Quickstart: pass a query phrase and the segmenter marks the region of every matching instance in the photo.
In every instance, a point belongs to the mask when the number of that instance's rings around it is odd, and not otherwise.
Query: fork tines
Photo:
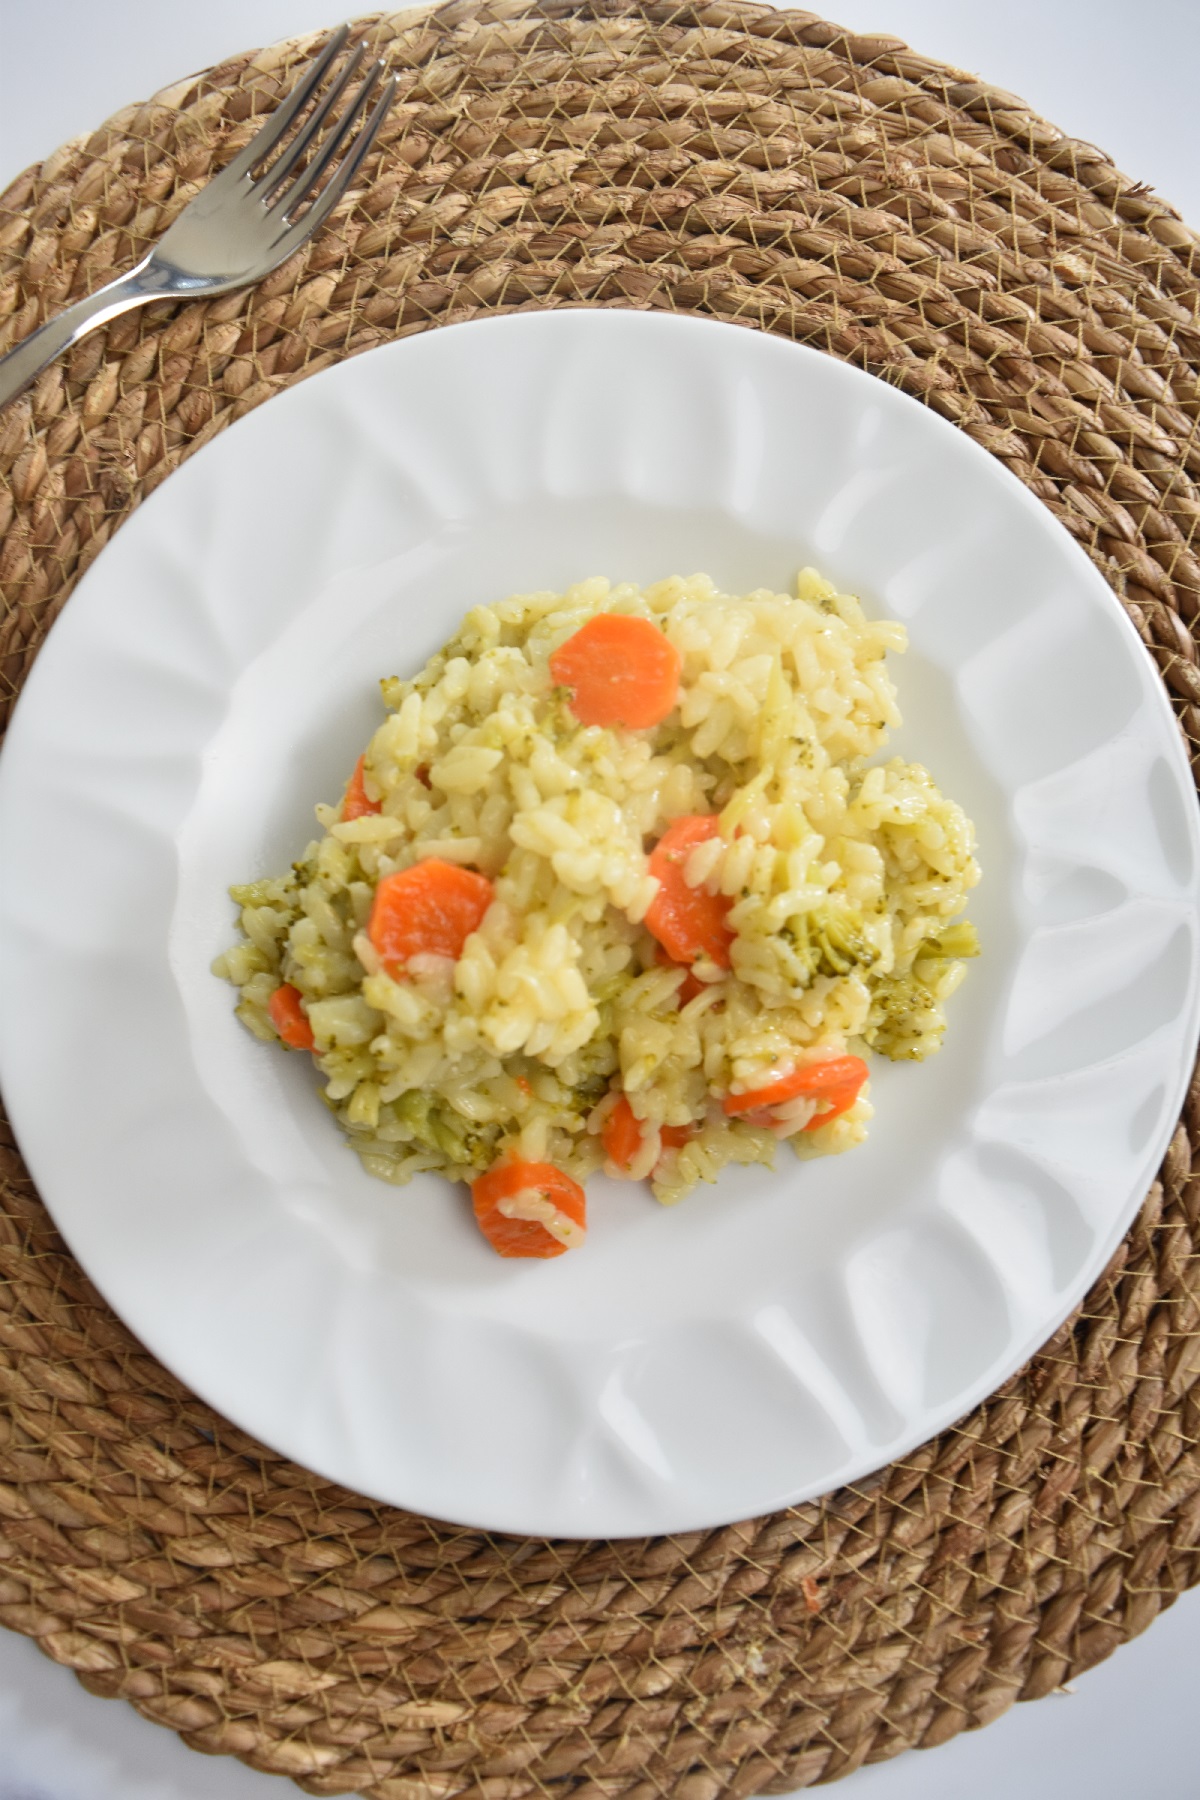
[[[395,92],[396,77],[387,79],[363,128],[353,135],[385,73],[385,64],[378,59],[371,65],[346,109],[336,119],[333,112],[364,63],[364,45],[358,45],[292,138],[284,142],[290,129],[313,100],[346,43],[350,30],[339,26],[303,78],[218,179],[240,182],[249,176],[252,192],[272,217],[289,226],[304,203],[310,203],[298,222],[307,234],[342,196],[370,149]],[[349,152],[334,172],[334,165],[350,144]],[[309,215],[319,212],[316,222]]]

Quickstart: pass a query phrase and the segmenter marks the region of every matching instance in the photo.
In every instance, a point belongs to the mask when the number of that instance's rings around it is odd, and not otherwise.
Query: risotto
[[[240,990],[237,1014],[254,1035],[311,1053],[327,1104],[369,1173],[396,1184],[428,1170],[471,1184],[477,1220],[502,1255],[557,1255],[584,1239],[584,1180],[596,1170],[648,1183],[658,1201],[673,1203],[732,1163],[771,1163],[784,1139],[803,1158],[846,1151],[867,1134],[869,1053],[920,1061],[941,1047],[947,1003],[978,947],[973,926],[959,919],[978,877],[972,823],[920,765],[879,756],[900,719],[885,654],[905,649],[902,625],[866,619],[859,602],[805,569],[793,597],[764,590],[729,597],[702,575],[639,588],[598,579],[478,607],[416,677],[381,682],[386,711],[337,804],[316,807],[319,834],[288,873],[233,888],[243,935],[213,966]]]

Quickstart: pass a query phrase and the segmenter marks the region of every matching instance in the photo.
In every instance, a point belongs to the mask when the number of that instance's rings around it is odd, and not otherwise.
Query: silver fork
[[[193,198],[150,253],[137,266],[46,322],[0,359],[0,408],[21,393],[55,358],[89,332],[134,307],[158,301],[222,295],[259,280],[286,259],[317,230],[344,193],[372,146],[396,90],[394,76],[384,83],[372,111],[339,166],[331,173],[382,75],[384,64],[376,62],[310,162],[301,165],[362,63],[361,44],[291,142],[255,177],[315,93],[346,42],[348,27],[341,26],[301,80],[248,145]]]

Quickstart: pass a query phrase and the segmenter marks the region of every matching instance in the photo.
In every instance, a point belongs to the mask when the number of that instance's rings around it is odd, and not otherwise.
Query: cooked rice
[[[721,1111],[723,1095],[759,1088],[814,1052],[864,1051],[920,1061],[941,1046],[947,1002],[977,947],[972,926],[954,921],[979,877],[971,822],[918,764],[873,759],[901,720],[884,653],[906,648],[901,624],[867,619],[857,601],[806,568],[793,598],[765,590],[724,596],[704,574],[640,588],[599,579],[473,609],[456,637],[414,678],[382,681],[388,715],[366,749],[364,784],[383,811],[344,822],[339,804],[316,807],[321,832],[289,874],[233,888],[244,938],[213,966],[241,990],[237,1014],[258,1038],[275,1040],[267,1003],[282,981],[300,990],[316,1042],[325,1099],[370,1173],[399,1184],[425,1169],[468,1181],[506,1155],[554,1163],[581,1180],[604,1164],[602,1123],[624,1090],[644,1132],[633,1169],[668,1204],[732,1163],[771,1162],[783,1136],[801,1156],[838,1153],[863,1140],[873,1110],[864,1095],[834,1123],[804,1132],[814,1103],[798,1100],[769,1129]],[[652,618],[683,655],[679,705],[659,727],[644,731],[581,726],[547,671],[550,653],[600,610]],[[495,882],[495,900],[458,961],[414,957],[403,981],[385,974],[366,934],[376,882],[428,856],[472,866]],[[718,812],[721,832],[689,853],[686,881],[732,898],[732,970],[696,965],[704,990],[681,1006],[684,970],[659,966],[643,919],[657,889],[645,853],[676,816]],[[692,1125],[696,1134],[681,1149],[660,1149],[660,1128]]]

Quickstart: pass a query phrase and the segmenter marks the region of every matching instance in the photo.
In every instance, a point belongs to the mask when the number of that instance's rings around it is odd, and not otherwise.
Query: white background
[[[1200,120],[1195,73],[1200,66],[1200,0],[930,0],[841,0],[830,11],[850,29],[898,34],[922,52],[977,73],[1022,97],[1070,133],[1103,146],[1127,174],[1151,184],[1200,226]],[[938,1749],[860,1771],[836,1786],[840,1800],[1191,1800],[1200,1795],[1200,1766],[1194,1748],[1195,1672],[1200,1654],[1200,1598],[1189,1594],[1148,1633],[1064,1694],[1012,1710],[984,1733],[965,1735]],[[95,126],[117,108],[235,52],[337,22],[339,0],[75,0],[0,0],[0,190],[28,163]],[[22,1638],[0,1630],[0,1800],[284,1800],[300,1791],[287,1781],[189,1751],[172,1733],[144,1722],[127,1706],[96,1700]]]

